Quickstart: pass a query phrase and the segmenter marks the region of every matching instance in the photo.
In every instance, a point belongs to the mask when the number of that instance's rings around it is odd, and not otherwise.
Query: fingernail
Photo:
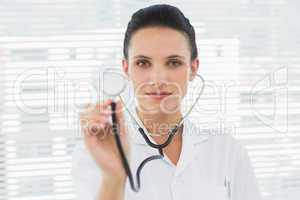
[[[111,109],[107,109],[102,112],[105,114],[111,114]]]

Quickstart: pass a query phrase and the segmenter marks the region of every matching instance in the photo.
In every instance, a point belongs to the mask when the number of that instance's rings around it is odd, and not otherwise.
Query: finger
[[[104,126],[105,128],[104,124],[100,123],[91,123],[88,128],[89,133],[94,136],[96,135],[104,132]]]
[[[106,124],[108,123],[111,116],[109,115],[105,115],[93,114],[89,113],[89,114],[82,115],[80,119],[80,123],[81,125],[86,127],[88,125],[92,123],[97,123]]]
[[[104,119],[105,123],[111,116],[111,112],[106,112],[108,113],[103,112],[101,113],[97,113],[91,112],[93,113],[81,113],[79,117],[81,121],[82,120],[96,120],[103,121]]]
[[[112,101],[112,99],[108,99],[106,100],[101,103],[97,103],[95,106],[95,110],[98,112],[103,112],[101,111],[106,110],[110,109],[109,106],[111,105]]]
[[[101,131],[103,131],[100,129],[105,129],[105,128],[107,124],[108,123],[97,122],[93,122],[89,121],[87,122],[82,122],[80,126],[82,130],[84,130],[86,134],[91,135],[96,135]]]
[[[120,133],[123,134],[125,133],[124,128],[125,124],[125,120],[123,114],[123,106],[121,101],[117,101],[116,104],[116,111],[119,111],[115,113],[117,114],[116,115],[118,126],[119,130],[120,128]]]
[[[110,104],[113,101],[110,99],[108,99],[100,103],[95,104],[91,103],[88,103],[85,107],[86,112],[92,112],[96,110],[97,109],[98,111],[105,110],[106,110],[106,109]]]
[[[98,139],[96,135],[92,135],[88,130],[89,129],[82,129],[82,133],[83,133],[84,140],[86,147],[90,150],[94,150],[99,147],[99,143],[100,144]]]
[[[123,113],[124,107],[123,102],[121,100],[117,100],[119,101],[116,101],[116,106],[115,111],[118,115],[118,113]]]
[[[86,103],[85,109],[87,109],[93,104],[89,103],[87,105]]]
[[[121,119],[119,120],[123,119],[122,120],[124,119],[123,114],[124,107],[121,101],[117,101],[116,104],[116,112],[117,118]]]
[[[88,103],[86,107],[86,112],[92,112],[94,108],[94,105],[92,103]]]
[[[87,110],[92,109],[94,106],[94,104],[90,103],[88,103],[85,108]]]
[[[110,136],[111,130],[111,126],[107,124],[103,126],[100,124],[95,123],[95,124],[91,126],[85,130],[85,136],[84,134],[85,142],[88,144],[94,145],[93,144],[101,145],[102,143],[101,141],[109,140],[111,138]]]
[[[100,120],[105,119],[107,121],[106,119],[110,118],[112,113],[110,109],[106,109],[108,110],[104,110],[100,112],[95,112],[94,110],[92,111],[80,113],[79,116],[80,119],[93,119]]]
[[[95,121],[89,121],[87,125],[82,127],[84,131],[84,133],[88,136],[94,136],[103,132],[105,127],[105,125],[106,124]]]

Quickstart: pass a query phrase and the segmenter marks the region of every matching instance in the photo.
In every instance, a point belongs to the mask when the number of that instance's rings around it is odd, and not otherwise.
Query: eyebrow
[[[186,57],[179,55],[177,55],[173,54],[175,55],[171,55],[166,58],[180,58],[184,59]]]
[[[151,60],[151,58],[143,55],[136,55],[138,56],[134,56],[134,58],[142,58]]]
[[[168,59],[171,58],[180,58],[184,59],[186,57],[178,55],[174,54],[175,55],[171,55],[167,57]],[[138,56],[134,56],[134,58],[142,58],[151,60],[151,58],[147,56],[143,55],[136,55]]]

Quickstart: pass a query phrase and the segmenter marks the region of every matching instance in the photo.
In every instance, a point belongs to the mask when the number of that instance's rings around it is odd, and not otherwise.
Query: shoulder
[[[72,153],[72,179],[74,184],[74,188],[78,199],[96,199],[97,192],[101,185],[100,186],[101,175],[100,170],[97,165],[94,161],[85,147],[83,140],[80,140],[76,142],[76,143]]]
[[[235,132],[228,130],[223,130],[219,127],[212,125],[206,125],[204,126],[198,123],[194,119],[193,121],[189,119],[186,124],[187,124],[189,130],[187,130],[192,136],[192,140],[198,141],[205,141],[200,143],[195,142],[199,149],[199,150],[204,152],[209,155],[209,158],[218,160],[223,163],[230,163],[231,168],[233,164],[238,164],[239,160],[243,159],[248,159],[248,155],[247,151],[245,147],[239,140],[234,137]]]
[[[100,176],[100,170],[96,163],[93,159],[88,151],[85,147],[83,140],[80,140],[76,142],[76,143],[72,153],[72,174],[74,178],[82,177],[83,174],[86,178],[87,178],[94,179],[99,180]]]
[[[197,122],[196,120],[192,120],[188,118],[185,123],[187,126],[186,130],[189,134],[190,135],[197,140],[199,138],[206,138],[208,143],[215,145],[216,145],[215,148],[220,148],[230,146],[231,148],[235,148],[238,150],[242,150],[243,146],[240,141],[235,138],[234,135],[236,133],[232,130],[222,130],[223,128],[215,125],[205,124],[204,125]]]

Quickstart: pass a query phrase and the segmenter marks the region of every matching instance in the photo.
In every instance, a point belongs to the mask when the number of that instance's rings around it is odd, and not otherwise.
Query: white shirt
[[[131,190],[128,179],[125,186],[125,200],[200,200],[260,200],[261,198],[254,172],[247,153],[244,147],[229,134],[211,134],[207,131],[203,130],[198,127],[188,118],[184,120],[182,151],[176,167],[165,155],[165,159],[151,161],[145,165],[141,173],[141,189],[137,194]],[[75,186],[75,190],[79,200],[96,200],[101,186],[101,173],[100,169],[86,150],[83,141],[77,144],[73,154],[73,166],[72,170]],[[134,175],[139,164],[147,157],[154,155],[158,155],[158,150],[148,146],[138,131],[135,121],[130,120],[131,126],[129,128],[131,147],[131,158],[130,163],[132,171]],[[138,122],[141,122],[135,112],[133,112]],[[144,126],[140,123],[141,126],[146,130]]]

